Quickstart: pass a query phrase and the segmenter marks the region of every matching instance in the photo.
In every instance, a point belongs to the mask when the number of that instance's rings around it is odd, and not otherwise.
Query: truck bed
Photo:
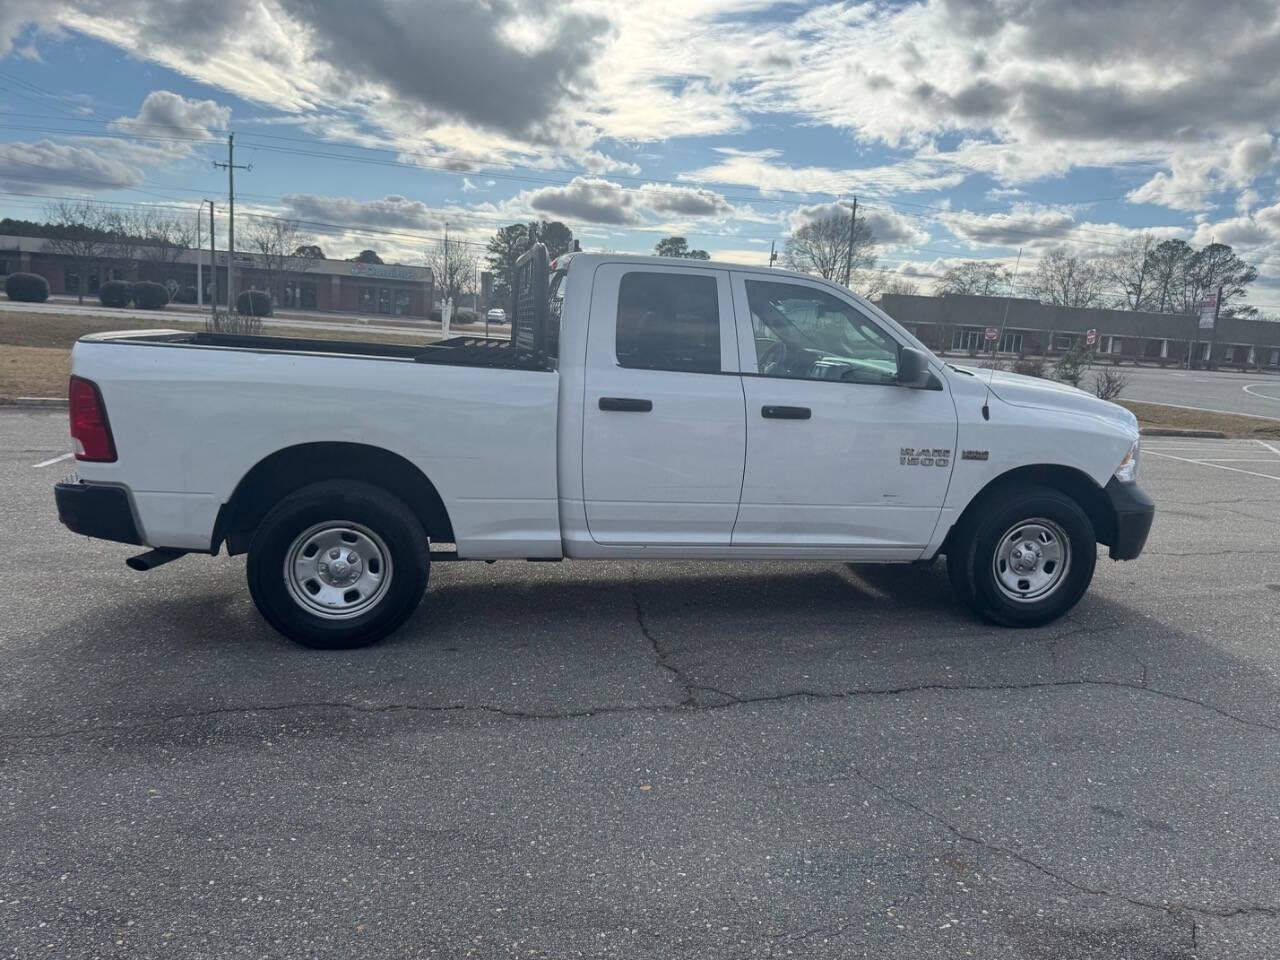
[[[407,344],[278,336],[247,335],[205,332],[155,331],[136,331],[120,333],[92,335],[84,339],[120,343],[153,344],[171,347],[206,347],[276,353],[339,355],[404,360],[422,363],[528,370],[553,370],[554,362],[551,358],[508,341],[476,337],[457,337],[442,341],[420,344]]]

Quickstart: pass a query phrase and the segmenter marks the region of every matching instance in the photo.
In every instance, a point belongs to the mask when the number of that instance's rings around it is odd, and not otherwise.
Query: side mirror
[[[898,385],[914,389],[935,389],[936,380],[930,368],[927,356],[920,351],[910,347],[903,346],[899,348],[898,359]]]

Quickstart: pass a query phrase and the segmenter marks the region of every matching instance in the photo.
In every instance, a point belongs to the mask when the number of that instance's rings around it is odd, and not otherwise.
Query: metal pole
[[[851,274],[853,254],[855,230],[857,205],[856,195],[853,199],[850,223],[844,283],[847,288],[851,285]]]
[[[235,267],[234,219],[234,169],[252,170],[252,165],[241,165],[237,166],[234,162],[234,133],[228,133],[228,159],[225,163],[213,161],[214,167],[227,169],[229,180],[229,227],[228,250],[228,312],[234,311],[235,285],[234,271]]]
[[[197,244],[195,249],[197,273],[197,281],[196,285],[197,295],[197,309],[203,308],[203,300],[202,219],[204,203],[203,199],[198,207],[196,219],[197,233]]]
[[[212,314],[216,314],[218,297],[218,281],[216,269],[214,217],[215,215],[214,204],[213,200],[208,200],[210,212],[209,216],[210,228],[210,257],[211,289],[210,305]]]

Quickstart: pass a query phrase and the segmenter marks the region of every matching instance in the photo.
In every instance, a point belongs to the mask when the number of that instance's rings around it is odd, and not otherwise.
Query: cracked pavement
[[[244,588],[243,558],[188,558],[143,575],[123,567],[131,548],[81,540],[57,526],[49,486],[67,466],[31,467],[66,450],[64,414],[0,411],[0,517],[10,615],[0,636],[0,957],[749,957],[1270,958],[1280,953],[1280,560],[1265,533],[1280,516],[1280,481],[1154,457],[1143,462],[1143,483],[1161,505],[1148,554],[1130,565],[1101,560],[1092,590],[1067,619],[1038,631],[999,630],[968,616],[951,598],[943,568],[694,563],[437,564],[424,605],[401,633],[373,649],[328,655],[291,647],[257,619]]]

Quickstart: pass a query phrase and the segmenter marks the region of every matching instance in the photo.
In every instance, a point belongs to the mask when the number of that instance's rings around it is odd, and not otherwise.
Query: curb
[[[0,397],[0,406],[9,406],[31,408],[44,408],[53,409],[64,408],[68,406],[68,399],[58,397]]]
[[[1188,429],[1158,428],[1144,428],[1140,430],[1140,435],[1146,437],[1177,437],[1211,439],[1228,439],[1227,434],[1221,431]]]

